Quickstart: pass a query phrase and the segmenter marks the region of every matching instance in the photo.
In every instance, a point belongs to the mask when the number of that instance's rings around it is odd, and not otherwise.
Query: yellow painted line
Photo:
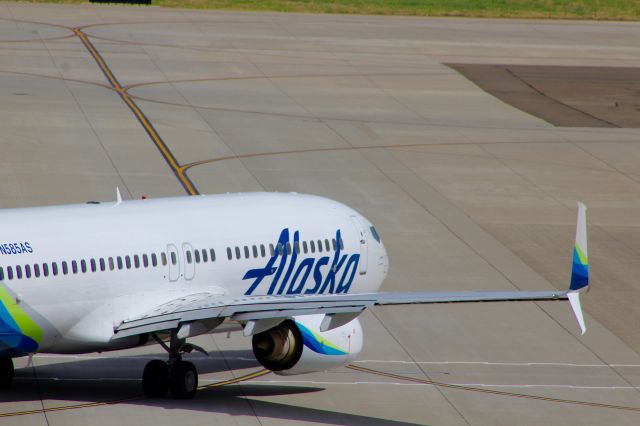
[[[268,374],[272,371],[264,369],[265,370],[261,370],[236,378],[201,386],[197,389],[201,390],[221,387],[242,382],[260,377]]]
[[[155,128],[139,107],[124,89],[110,69],[104,59],[91,42],[85,33],[79,28],[74,28],[72,32],[78,37],[94,59],[114,90],[118,93],[122,100],[126,103],[152,140],[187,193],[191,195],[196,195],[200,193],[186,174],[187,169],[181,166],[171,151],[164,142]]]

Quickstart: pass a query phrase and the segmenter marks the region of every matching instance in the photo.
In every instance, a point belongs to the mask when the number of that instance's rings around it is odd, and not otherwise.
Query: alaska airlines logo
[[[320,258],[308,257],[300,260],[299,255],[295,249],[299,243],[299,231],[294,231],[290,254],[286,244],[291,242],[289,229],[285,228],[281,232],[274,254],[263,268],[248,270],[242,280],[254,280],[244,295],[251,295],[262,284],[269,286],[266,294],[270,295],[297,294],[321,294],[348,293],[357,271],[360,258],[360,254],[342,254],[340,245],[341,237],[340,229],[336,231],[336,249],[332,256],[325,256]]]

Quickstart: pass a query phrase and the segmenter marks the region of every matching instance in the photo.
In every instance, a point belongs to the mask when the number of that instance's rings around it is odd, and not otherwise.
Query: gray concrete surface
[[[591,257],[594,287],[585,300],[589,333],[581,338],[567,305],[560,303],[459,305],[376,309],[363,315],[366,342],[359,366],[417,379],[469,385],[472,390],[437,387],[347,369],[290,378],[267,375],[246,383],[202,391],[194,401],[147,401],[139,398],[141,371],[146,360],[161,353],[158,347],[75,357],[35,356],[33,368],[20,359],[14,391],[0,395],[0,414],[123,399],[120,403],[1,418],[4,424],[34,425],[253,424],[432,424],[436,425],[639,424],[640,406],[639,260],[640,129],[555,127],[492,97],[443,63],[464,63],[633,67],[640,65],[640,27],[633,23],[401,18],[212,12],[102,6],[0,5],[0,206],[10,207],[113,199],[116,185],[130,198],[182,195],[186,192],[152,140],[109,82],[72,28],[81,27],[129,96],[136,102],[200,193],[262,190],[307,192],[333,197],[358,209],[378,226],[391,256],[391,273],[384,290],[546,289],[567,286],[577,199],[590,207]],[[199,337],[195,341],[213,352],[211,358],[194,357],[205,384],[257,371],[247,340],[234,333]],[[483,389],[511,392],[511,396],[479,392]],[[615,405],[612,409],[576,401]]]

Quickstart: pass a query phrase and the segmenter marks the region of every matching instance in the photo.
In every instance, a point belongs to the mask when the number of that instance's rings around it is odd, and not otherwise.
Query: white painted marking
[[[370,359],[366,360],[357,360],[353,362],[354,364],[367,363],[390,364],[423,365],[476,365],[499,366],[521,366],[525,367],[530,366],[556,366],[581,367],[640,368],[640,364],[586,364],[574,363],[552,362],[521,362],[523,363],[509,362],[475,361],[417,361],[395,360],[381,360]],[[87,359],[109,359],[113,360],[124,359],[160,359],[160,356],[148,355],[138,355],[114,357],[98,355],[76,355],[54,354],[36,354],[33,358]],[[201,356],[190,356],[190,359],[236,360],[243,361],[256,361],[255,358],[247,357]]]
[[[492,384],[486,383],[446,383],[451,385],[458,386],[489,388],[522,388],[524,389],[531,388],[564,389],[587,390],[640,390],[636,387],[630,386],[603,386],[599,385],[593,386],[574,385],[564,384],[504,384],[496,383]],[[249,384],[267,385],[280,384],[303,385],[354,385],[413,386],[423,387],[436,385],[425,383],[370,381],[336,381],[280,380],[266,380],[254,379]],[[16,377],[15,380],[22,381],[32,381],[41,380],[68,382],[87,382],[98,381],[102,382],[117,381],[122,381],[141,382],[140,378],[120,378],[116,377],[100,378],[70,378],[48,377]],[[201,377],[199,380],[200,385],[218,383],[225,380],[217,379],[205,379]],[[241,382],[237,384],[246,384],[250,382]]]
[[[366,363],[395,364],[418,365],[477,365],[500,366],[521,366],[525,367],[530,366],[556,366],[579,367],[606,367],[610,368],[623,367],[629,367],[636,368],[640,367],[640,364],[587,364],[551,362],[530,362],[524,363],[502,362],[478,361],[414,361],[392,360],[356,360],[353,364]]]
[[[571,389],[594,390],[632,390],[637,391],[638,387],[628,386],[584,386],[560,384],[498,384],[476,383],[446,383],[455,386],[480,387],[493,388],[530,388]],[[337,381],[319,381],[275,380],[252,380],[251,384],[286,384],[309,385],[383,385],[406,386],[436,386],[428,383],[387,382],[373,381],[355,381],[351,382]]]

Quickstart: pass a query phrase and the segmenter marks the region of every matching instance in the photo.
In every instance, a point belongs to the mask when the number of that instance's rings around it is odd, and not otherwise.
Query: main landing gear
[[[170,345],[169,346],[156,335],[151,335],[169,354],[169,361],[155,360],[150,361],[146,366],[143,373],[143,391],[145,396],[151,398],[161,398],[166,396],[169,391],[174,398],[179,399],[190,399],[194,397],[196,393],[198,385],[198,375],[195,366],[190,362],[182,360],[182,352],[190,353],[193,349],[206,353],[203,349],[191,344],[186,343],[184,339],[177,339],[175,330],[171,335]]]
[[[12,358],[8,357],[0,357],[0,389],[6,389],[10,387],[12,383],[14,375],[14,367],[13,363]]]

